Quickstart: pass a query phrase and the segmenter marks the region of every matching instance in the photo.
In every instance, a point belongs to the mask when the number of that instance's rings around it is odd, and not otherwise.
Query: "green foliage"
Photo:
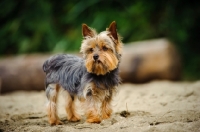
[[[189,78],[200,78],[200,74],[196,76],[196,72],[200,71],[200,47],[198,43],[200,38],[199,34],[200,28],[199,24],[200,22],[200,2],[196,1],[168,0],[170,1],[162,0],[157,0],[153,1],[147,0],[136,0],[132,1],[128,0],[112,0],[108,1],[102,0],[87,0],[89,1],[77,0],[70,1],[62,0],[57,1],[53,0],[1,0],[0,5],[0,55],[17,54],[36,52],[55,52],[74,51],[78,51],[80,46],[82,37],[81,32],[81,24],[85,23],[99,31],[105,30],[105,29],[114,19],[117,23],[119,32],[123,37],[123,42],[137,41],[139,40],[166,37],[173,41],[181,54],[183,62],[184,74]]]

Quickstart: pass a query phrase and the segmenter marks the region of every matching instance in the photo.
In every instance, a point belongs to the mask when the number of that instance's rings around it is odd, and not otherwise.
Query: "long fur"
[[[118,73],[119,72],[118,68],[117,68],[110,72],[104,75],[98,75],[90,73],[88,73],[84,65],[84,61],[83,59],[76,56],[63,54],[59,54],[51,57],[47,60],[45,62],[43,66],[43,69],[46,74],[46,87],[50,84],[59,84],[73,96],[73,95],[77,95],[82,96],[83,91],[86,85],[87,84],[93,82],[97,88],[104,90],[108,90],[115,87],[116,86],[120,83],[120,79]]]

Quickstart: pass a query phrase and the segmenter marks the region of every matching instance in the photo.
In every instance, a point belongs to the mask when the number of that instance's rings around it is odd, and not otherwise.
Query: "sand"
[[[21,132],[25,131],[38,132],[91,132],[95,131],[104,132],[170,132],[200,132],[200,81],[192,82],[179,82],[159,81],[156,81],[145,84],[136,85],[132,84],[122,84],[119,89],[113,101],[113,106],[114,112],[110,119],[102,121],[100,124],[90,124],[85,122],[85,118],[84,115],[80,122],[69,122],[66,118],[64,107],[64,101],[60,95],[58,107],[59,116],[64,123],[63,125],[51,126],[48,124],[45,110],[46,98],[44,91],[36,92],[30,92],[20,91],[2,95],[0,95],[0,132],[4,131],[8,132],[12,131]]]

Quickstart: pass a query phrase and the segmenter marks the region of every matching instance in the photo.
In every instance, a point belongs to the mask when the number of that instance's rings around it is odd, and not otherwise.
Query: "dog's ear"
[[[92,29],[85,24],[82,24],[82,34],[84,38],[88,36],[90,37],[94,37],[94,33]]]
[[[116,23],[114,20],[110,25],[108,29],[106,30],[110,31],[111,34],[115,40],[119,40],[118,39],[117,29],[115,28],[117,28]]]

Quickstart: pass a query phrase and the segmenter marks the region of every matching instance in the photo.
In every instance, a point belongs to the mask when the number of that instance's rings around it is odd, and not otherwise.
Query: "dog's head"
[[[121,38],[118,34],[116,28],[116,23],[117,22],[113,21],[108,28],[104,31],[98,34],[97,34],[95,30],[89,27],[85,24],[82,25],[82,34],[84,38],[82,42],[81,49],[81,53],[83,53],[83,56],[85,60],[85,65],[88,72],[91,73],[98,75],[104,75],[109,72],[117,68],[119,63],[122,51],[122,45]]]

